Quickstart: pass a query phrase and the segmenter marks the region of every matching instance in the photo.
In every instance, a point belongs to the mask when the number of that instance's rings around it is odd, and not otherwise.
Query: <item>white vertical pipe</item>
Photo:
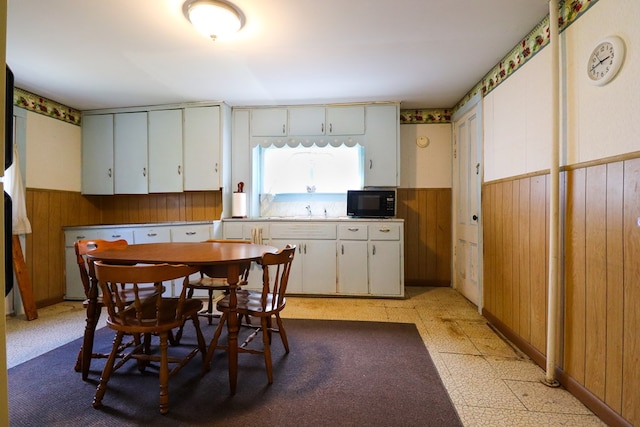
[[[552,134],[550,174],[550,202],[549,217],[550,221],[549,234],[549,260],[547,330],[546,353],[546,374],[544,383],[550,386],[557,386],[558,382],[555,378],[555,371],[557,347],[558,321],[558,275],[559,221],[559,151],[560,143],[559,128],[560,102],[559,89],[559,26],[558,22],[559,10],[558,0],[549,0],[549,20],[551,59],[551,79],[552,101],[551,109],[552,123]]]

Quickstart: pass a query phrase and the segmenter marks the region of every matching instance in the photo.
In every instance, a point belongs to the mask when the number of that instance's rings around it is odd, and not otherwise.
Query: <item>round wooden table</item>
[[[86,255],[92,260],[99,260],[106,263],[121,264],[155,264],[159,263],[182,264],[199,267],[204,274],[219,275],[222,269],[226,270],[227,281],[229,286],[230,306],[232,313],[237,302],[236,295],[236,289],[239,278],[241,264],[260,260],[265,252],[277,252],[277,248],[266,245],[221,242],[198,242],[196,243],[157,243],[129,245],[120,249],[95,250]],[[230,315],[227,322],[228,334],[228,345],[229,380],[231,394],[235,394],[237,381],[238,354],[237,349],[237,341],[239,326],[237,316]],[[87,324],[95,321],[97,307],[96,302],[98,294],[98,284],[92,278],[87,315]],[[91,357],[91,352],[85,351],[82,356]],[[89,348],[89,343],[85,343],[85,348]],[[83,360],[83,366],[89,364]]]

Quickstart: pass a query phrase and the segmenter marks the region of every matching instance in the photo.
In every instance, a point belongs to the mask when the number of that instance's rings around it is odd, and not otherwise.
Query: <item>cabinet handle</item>
[[[370,163],[369,169],[372,169],[373,165],[372,160],[371,158],[369,163]]]
[[[360,229],[356,227],[350,227],[349,226],[348,231],[356,232]]]
[[[111,178],[112,176],[112,169],[110,168],[108,168],[108,177]]]
[[[80,236],[76,236],[76,240],[83,240],[87,237],[83,235],[78,235]]]
[[[285,135],[286,133],[286,124],[283,124],[282,129],[282,134]]]
[[[122,236],[118,234],[116,235],[112,235],[111,238],[115,238],[114,239],[122,237]]]
[[[390,229],[385,227],[383,227],[378,230],[381,232],[386,233],[390,232]]]
[[[376,255],[376,246],[374,245],[372,245],[372,255]]]
[[[215,169],[214,167],[215,173],[218,173],[218,164],[216,161],[215,165]]]
[[[304,254],[308,253],[307,252],[307,248],[305,243],[304,245]]]
[[[329,128],[329,133],[330,133],[334,132],[332,130],[332,123],[330,123]]]
[[[144,167],[143,170],[143,177],[147,177],[146,176],[147,171],[146,173],[146,167]]]
[[[321,133],[324,133],[324,123],[322,123],[321,126]]]
[[[181,176],[181,165],[178,165],[177,171],[179,176],[180,174]]]
[[[185,233],[186,235],[191,236],[196,234],[197,233],[193,231],[189,231]]]
[[[344,245],[341,245],[341,254],[344,255]]]
[[[157,233],[147,233],[147,236],[150,237],[156,237],[157,235]]]

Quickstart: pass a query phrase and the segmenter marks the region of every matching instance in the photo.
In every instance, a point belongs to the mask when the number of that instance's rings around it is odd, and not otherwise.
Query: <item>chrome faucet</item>
[[[306,208],[308,216],[312,216],[311,206],[309,205],[308,205],[304,208]]]

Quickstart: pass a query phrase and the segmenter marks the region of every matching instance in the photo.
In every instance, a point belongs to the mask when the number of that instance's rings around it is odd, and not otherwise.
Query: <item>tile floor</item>
[[[406,287],[407,298],[402,300],[386,299],[303,298],[290,297],[282,317],[297,318],[380,321],[415,323],[465,426],[605,426],[601,421],[564,389],[547,387],[540,382],[544,377],[544,371],[495,333],[473,305],[451,288],[434,288]],[[39,310],[39,319],[27,323],[22,316],[7,317],[7,365],[11,367],[51,349],[81,336],[84,322],[84,312],[79,302],[65,302]]]

